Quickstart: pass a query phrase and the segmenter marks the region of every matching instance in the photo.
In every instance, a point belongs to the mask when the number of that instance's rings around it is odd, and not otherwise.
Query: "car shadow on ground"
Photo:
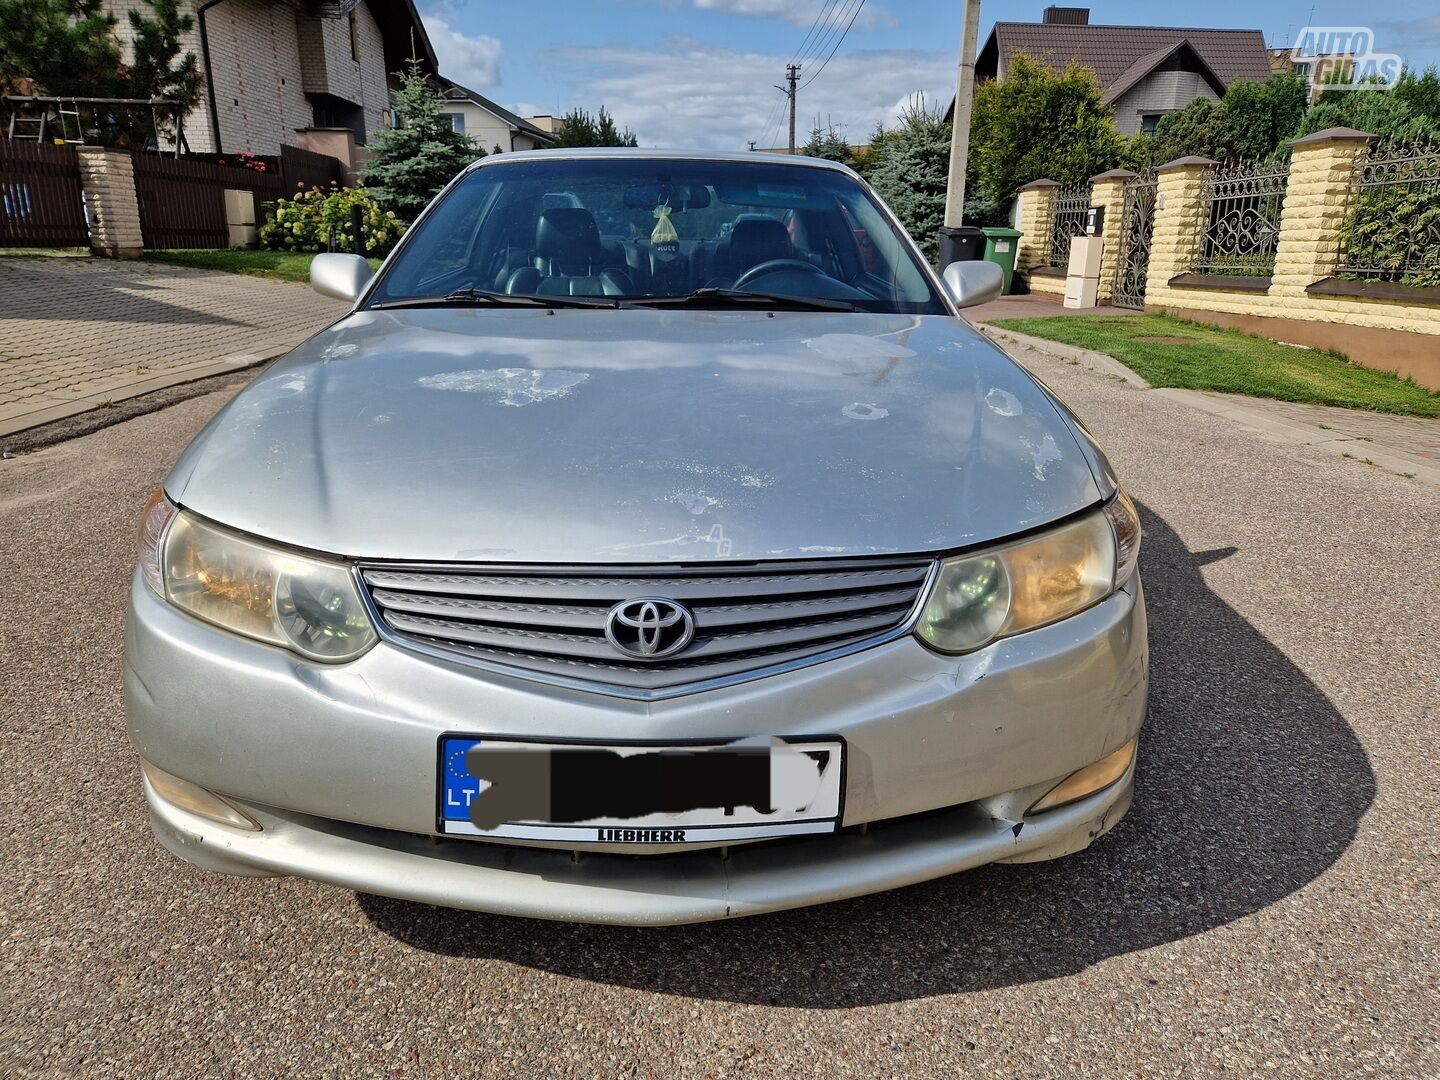
[[[791,912],[677,928],[639,929],[560,924],[445,910],[365,894],[360,907],[379,930],[423,950],[454,956],[496,959],[589,981],[707,999],[799,1007],[849,1007],[1021,984],[1080,972],[1097,961],[1205,932],[1273,904],[1317,878],[1345,852],[1376,793],[1375,778],[1359,740],[1331,702],[1286,656],[1206,586],[1200,568],[1235,551],[1190,552],[1161,518],[1142,510],[1146,535],[1142,563],[1150,620],[1152,686],[1134,807],[1126,819],[1088,851],[1049,863],[983,868],[894,892]]]

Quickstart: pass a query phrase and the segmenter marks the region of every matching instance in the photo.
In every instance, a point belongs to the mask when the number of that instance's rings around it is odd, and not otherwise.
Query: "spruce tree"
[[[394,98],[395,128],[371,137],[372,156],[365,169],[365,183],[379,204],[406,222],[412,222],[437,193],[466,166],[485,154],[468,135],[454,131],[450,119],[442,114],[443,98],[428,85],[417,60],[411,59]]]

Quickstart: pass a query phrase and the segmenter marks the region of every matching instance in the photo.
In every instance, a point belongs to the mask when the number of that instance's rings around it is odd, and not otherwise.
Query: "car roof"
[[[669,160],[775,164],[824,169],[859,176],[852,169],[841,163],[822,158],[799,155],[744,151],[671,150],[611,147],[572,147],[529,150],[487,156],[471,164],[466,172],[492,164],[522,161],[565,159],[594,159]]]

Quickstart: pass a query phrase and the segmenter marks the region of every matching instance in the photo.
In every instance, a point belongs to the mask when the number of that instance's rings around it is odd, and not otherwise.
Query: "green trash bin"
[[[982,229],[985,239],[983,259],[1000,265],[1003,271],[1003,286],[1002,295],[1010,295],[1018,241],[1022,234],[1020,231],[1006,227],[986,227]]]

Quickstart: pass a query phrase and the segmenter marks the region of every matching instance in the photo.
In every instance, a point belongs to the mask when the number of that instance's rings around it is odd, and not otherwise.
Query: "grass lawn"
[[[144,257],[148,260],[294,282],[308,283],[312,254],[244,249],[203,249],[189,250],[183,249],[147,250]],[[371,259],[372,268],[378,268],[381,260]]]
[[[1162,314],[1127,316],[1095,316],[997,320],[990,325],[1105,353],[1115,357],[1155,386],[1205,390],[1410,415],[1440,417],[1440,394],[1389,374],[1350,363],[1341,354],[1298,348],[1233,330],[1214,328]]]

